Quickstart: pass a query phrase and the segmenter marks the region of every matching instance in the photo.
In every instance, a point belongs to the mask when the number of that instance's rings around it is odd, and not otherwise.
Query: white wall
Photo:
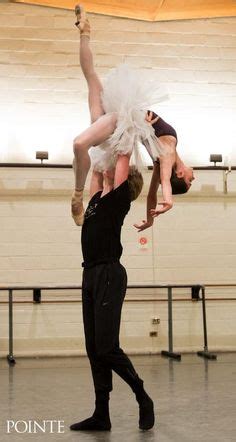
[[[198,172],[195,188],[190,194],[176,198],[173,210],[156,220],[153,228],[138,234],[132,224],[143,219],[145,212],[145,194],[135,203],[126,219],[123,229],[124,254],[122,260],[127,269],[130,284],[157,283],[235,283],[236,245],[235,223],[236,211],[235,198],[236,176],[233,171],[229,177],[229,192],[225,196],[222,191],[223,185],[221,172]],[[70,189],[72,185],[72,170],[10,169],[1,169],[0,228],[0,284],[61,284],[81,284],[81,270],[80,229],[73,225],[70,215]],[[21,303],[14,306],[15,354],[37,353],[42,354],[77,354],[84,351],[80,292],[43,292],[43,300],[65,300],[78,302],[56,303],[36,305]],[[134,292],[129,290],[124,308],[121,332],[121,342],[129,352],[155,352],[167,347],[167,304],[160,299],[166,299],[166,291],[140,291]],[[235,349],[235,300],[235,288],[207,289],[209,341],[210,348],[229,350]],[[176,349],[194,351],[202,347],[202,324],[200,304],[190,302],[190,291],[182,289],[174,292],[174,330]],[[0,304],[0,354],[7,354],[7,304]],[[15,301],[32,301],[32,293],[19,293],[14,293]],[[141,235],[148,239],[147,247],[141,247],[139,241]],[[150,320],[157,316],[161,321],[160,326],[153,326]],[[158,338],[149,338],[150,330],[158,330]],[[1,300],[7,300],[7,292],[1,292]],[[145,181],[149,180],[150,172],[146,172]],[[206,182],[213,183],[208,188]],[[224,301],[214,298],[229,299]]]
[[[194,165],[208,163],[209,153],[223,153],[225,157],[231,157],[232,161],[236,161],[236,130],[235,126],[236,94],[236,17],[152,23],[90,14],[92,29],[92,42],[97,70],[102,77],[112,68],[123,61],[143,69],[145,77],[152,78],[168,87],[171,99],[155,108],[160,114],[176,127],[179,138],[179,150],[186,160]],[[88,125],[87,97],[86,86],[78,65],[78,32],[74,26],[75,17],[72,11],[19,4],[1,3],[0,32],[1,136],[0,160],[34,160],[35,149],[49,150],[51,161],[71,161],[71,141],[75,135]]]
[[[93,41],[98,71],[102,74],[119,62],[127,60],[135,65],[154,68],[149,72],[169,84],[172,99],[161,107],[162,115],[167,117],[178,129],[182,154],[193,164],[207,163],[209,152],[222,152],[224,146],[231,151],[235,143],[222,142],[222,135],[226,142],[235,129],[224,121],[227,116],[232,123],[235,113],[235,74],[236,18],[156,23],[149,23],[92,15],[91,20],[94,28]],[[72,158],[71,141],[76,133],[88,124],[86,101],[86,88],[78,66],[76,31],[72,28],[73,12],[25,5],[0,3],[0,44],[1,123],[0,161],[30,161],[34,159],[34,151],[40,148],[49,149],[51,161],[68,162]],[[196,179],[189,194],[177,198],[173,210],[156,220],[153,228],[138,235],[132,224],[145,218],[145,195],[151,172],[146,171],[144,194],[133,206],[125,222],[123,233],[124,252],[122,261],[127,269],[130,283],[234,283],[236,259],[236,175],[233,171],[228,178],[228,194],[224,195],[222,172],[196,172]],[[73,179],[71,169],[28,169],[0,168],[0,284],[64,284],[81,283],[80,229],[74,226],[70,216],[70,197]],[[81,310],[81,303],[64,304],[15,304],[15,353],[37,352],[67,353],[84,351]],[[136,294],[141,301],[132,301],[132,292],[128,294],[124,309],[122,328],[122,343],[128,351],[156,352],[166,347],[167,303],[159,301],[164,296],[162,291],[157,293],[157,302],[147,299],[154,294],[142,292]],[[217,349],[235,349],[235,301],[217,301],[212,298],[235,298],[235,289],[209,289],[207,293],[210,346]],[[201,346],[202,338],[200,304],[191,303],[189,291],[181,290],[175,294],[185,301],[175,301],[175,347],[182,350],[196,350]],[[0,304],[0,355],[7,352],[7,304]],[[61,293],[45,294],[46,299],[80,299],[80,293]],[[31,294],[16,294],[18,300],[31,300]],[[139,240],[142,235],[148,239],[147,247],[141,247]],[[162,319],[158,327],[151,324],[153,316]],[[149,338],[149,331],[158,329],[158,338]],[[193,127],[189,120],[197,115]],[[6,293],[0,293],[1,299],[6,301]],[[208,124],[211,130],[200,130]]]

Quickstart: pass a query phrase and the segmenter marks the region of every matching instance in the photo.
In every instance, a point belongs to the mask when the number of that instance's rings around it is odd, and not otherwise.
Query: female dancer
[[[176,155],[177,136],[173,128],[156,115],[154,119],[151,111],[147,114],[143,109],[147,109],[149,104],[158,102],[166,96],[157,88],[152,88],[149,83],[144,82],[140,74],[134,72],[126,66],[121,66],[109,74],[104,89],[94,69],[92,53],[89,45],[90,33],[90,25],[83,8],[79,5],[75,10],[78,20],[76,24],[80,31],[80,61],[81,67],[88,84],[89,96],[89,103],[92,125],[75,139],[74,144],[75,189],[72,199],[72,215],[76,225],[83,225],[83,190],[87,174],[90,167],[90,158],[87,152],[92,145],[99,145],[107,153],[103,155],[104,160],[103,169],[107,169],[110,160],[115,164],[118,153],[131,155],[137,165],[140,161],[137,143],[141,139],[154,161],[158,159],[160,167],[160,177],[162,189],[163,201],[153,207],[152,217],[168,211],[173,206],[172,193],[183,193],[189,189],[189,180],[193,179],[192,170],[183,165]],[[175,165],[177,169],[177,174],[173,178],[172,170]],[[156,172],[156,167],[154,167],[154,179]],[[181,190],[179,184],[183,183]]]

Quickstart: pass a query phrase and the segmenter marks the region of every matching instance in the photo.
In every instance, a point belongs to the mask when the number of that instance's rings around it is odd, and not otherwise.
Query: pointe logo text
[[[43,421],[30,420],[24,421],[26,420],[16,420],[18,421],[11,420],[7,420],[7,433],[14,433],[14,432],[23,434],[24,433],[64,433],[64,421],[56,420],[41,420]]]

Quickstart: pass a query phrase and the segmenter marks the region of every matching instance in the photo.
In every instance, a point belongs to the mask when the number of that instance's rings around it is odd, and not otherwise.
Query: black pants
[[[127,276],[125,268],[118,262],[106,264],[100,264],[88,269],[84,269],[83,278],[82,294],[84,327],[87,353],[90,361],[94,384],[95,392],[102,392],[107,393],[112,390],[112,369],[125,380],[135,392],[139,385],[140,380],[130,360],[120,347],[119,342],[119,336],[121,313],[122,306],[126,291],[127,285]]]

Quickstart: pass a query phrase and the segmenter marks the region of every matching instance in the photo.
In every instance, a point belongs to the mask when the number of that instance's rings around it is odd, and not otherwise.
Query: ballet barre
[[[127,290],[132,289],[167,289],[168,315],[168,350],[161,350],[161,356],[169,357],[177,360],[181,360],[181,354],[177,352],[174,352],[173,343],[173,289],[189,288],[192,292],[192,300],[202,301],[203,338],[204,342],[203,350],[196,352],[198,356],[208,359],[215,359],[218,357],[208,350],[207,324],[206,313],[205,290],[205,286],[201,284],[158,284],[160,285],[153,284],[149,285],[128,285]],[[15,359],[13,351],[13,343],[14,339],[13,334],[13,291],[33,291],[33,298],[35,303],[41,303],[41,290],[80,290],[82,289],[81,285],[12,285],[0,285],[0,291],[8,291],[8,313],[9,335],[9,352],[7,356],[8,363],[11,365],[15,365]],[[209,287],[218,286],[218,285],[211,284]],[[151,301],[157,301],[156,296]],[[145,302],[145,298],[140,301]],[[201,292],[201,298],[199,295]],[[162,301],[166,301],[163,298]]]

